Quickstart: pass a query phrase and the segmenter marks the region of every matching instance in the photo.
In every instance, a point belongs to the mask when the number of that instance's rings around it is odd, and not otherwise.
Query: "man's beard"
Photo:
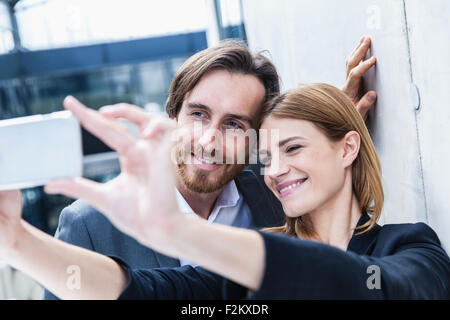
[[[213,171],[209,171],[200,169],[190,162],[185,163],[185,159],[190,159],[191,153],[191,149],[190,145],[178,145],[177,149],[177,161],[178,173],[183,183],[190,190],[199,193],[211,193],[221,189],[229,182],[239,175],[239,174],[246,165],[247,164],[227,164],[226,159],[221,162],[225,164]],[[200,147],[200,150],[196,150],[194,154],[204,154]],[[222,174],[218,175],[214,172],[220,170]],[[213,179],[210,177],[216,175]]]
[[[211,193],[221,189],[229,182],[239,175],[239,174],[246,165],[225,165],[225,169],[221,175],[212,179],[208,177],[214,172],[211,172],[192,167],[195,165],[189,165],[191,170],[188,170],[188,165],[184,164],[178,164],[178,172],[185,186],[190,190],[199,193]]]

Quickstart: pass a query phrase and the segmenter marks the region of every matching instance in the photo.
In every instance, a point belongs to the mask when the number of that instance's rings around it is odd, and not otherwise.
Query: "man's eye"
[[[234,121],[231,121],[226,124],[227,127],[231,127],[233,129],[242,129],[241,125]]]
[[[299,145],[292,145],[294,146],[290,146],[286,148],[286,153],[288,153],[292,152],[301,148],[301,146]]]
[[[200,112],[196,111],[198,112],[193,112],[191,115],[198,118],[203,118],[205,117],[204,113]]]

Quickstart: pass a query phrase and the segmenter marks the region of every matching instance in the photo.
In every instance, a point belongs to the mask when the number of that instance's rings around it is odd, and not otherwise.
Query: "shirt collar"
[[[232,207],[237,205],[240,198],[240,195],[235,182],[236,181],[232,180],[226,184],[223,189],[216,202],[216,207]]]
[[[227,183],[224,187],[217,200],[215,206],[213,210],[217,208],[232,207],[237,205],[239,201],[241,196],[237,188],[235,181],[231,179],[231,181]],[[186,201],[180,192],[176,188],[176,192],[177,202],[179,207],[182,212],[187,214],[194,213],[192,209]]]
[[[179,208],[183,213],[188,214],[195,213],[186,201],[180,192],[176,188],[176,195],[177,201]]]

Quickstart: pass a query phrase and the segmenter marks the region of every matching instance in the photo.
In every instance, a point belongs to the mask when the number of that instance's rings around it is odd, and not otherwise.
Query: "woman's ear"
[[[352,165],[357,156],[359,152],[360,146],[360,135],[355,131],[351,131],[346,134],[342,140],[342,145],[343,149],[342,158],[343,162],[342,163],[344,167],[345,168],[346,168]]]

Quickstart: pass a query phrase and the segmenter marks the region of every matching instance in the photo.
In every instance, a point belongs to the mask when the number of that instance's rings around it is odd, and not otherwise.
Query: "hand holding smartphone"
[[[0,190],[28,188],[46,184],[52,180],[70,178],[82,175],[82,161],[83,161],[80,125],[77,119],[73,117],[70,111],[61,111],[43,115],[37,115],[11,119],[0,121]]]

